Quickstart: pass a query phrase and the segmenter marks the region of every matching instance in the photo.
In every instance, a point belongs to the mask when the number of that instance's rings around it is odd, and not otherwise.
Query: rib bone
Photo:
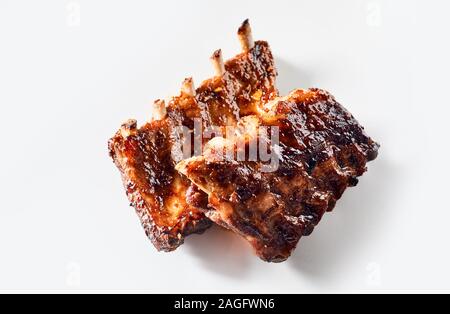
[[[183,82],[181,91],[185,94],[190,96],[193,97],[195,96],[195,90],[192,77],[188,78],[186,78]]]
[[[131,120],[127,120],[124,124],[123,123],[120,129],[120,132],[123,138],[125,138],[125,139],[132,135],[136,133],[137,127],[137,121],[133,119],[129,119]]]
[[[252,35],[252,31],[248,19],[246,19],[242,24],[238,30],[238,35],[241,45],[243,51],[246,52],[253,48],[254,46],[254,41]]]
[[[152,114],[153,120],[161,120],[165,118],[167,113],[165,105],[165,101],[159,99],[154,102],[153,112]]]
[[[214,52],[211,58],[212,63],[216,74],[216,76],[221,76],[224,74],[225,70],[225,68],[223,60],[222,53],[221,49],[219,49]]]

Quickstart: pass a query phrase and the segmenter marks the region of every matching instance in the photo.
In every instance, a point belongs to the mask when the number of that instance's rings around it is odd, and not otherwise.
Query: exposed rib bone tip
[[[135,134],[137,129],[137,121],[133,119],[131,119],[122,124],[122,125],[120,129],[120,132],[123,138],[127,138],[131,135]]]
[[[183,82],[181,91],[185,94],[193,97],[194,95],[195,97],[195,90],[192,77],[188,78],[186,78]]]
[[[225,68],[223,60],[222,53],[221,49],[219,49],[214,52],[211,58],[212,63],[216,74],[216,76],[221,76],[224,74],[225,70]]]
[[[253,39],[251,27],[248,19],[246,19],[239,28],[238,31],[238,35],[241,46],[243,51],[246,52],[253,48],[254,46],[254,41]]]
[[[154,102],[154,103],[152,115],[153,120],[161,120],[165,118],[167,113],[166,107],[165,105],[165,101],[159,99]]]
[[[249,19],[245,19],[247,20],[244,20],[238,30],[238,33],[245,33],[250,27]]]

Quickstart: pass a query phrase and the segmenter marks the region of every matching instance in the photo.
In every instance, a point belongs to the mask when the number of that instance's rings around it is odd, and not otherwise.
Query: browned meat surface
[[[243,236],[264,261],[279,262],[286,260],[295,248],[300,238],[311,233],[326,211],[331,211],[347,187],[356,185],[359,177],[366,171],[366,163],[376,158],[379,146],[366,135],[362,126],[328,93],[320,89],[296,90],[285,97],[279,97],[275,84],[276,72],[272,55],[268,44],[262,41],[253,42],[249,23],[245,20],[238,32],[243,52],[224,64],[220,49],[214,53],[212,59],[216,74],[195,89],[191,79],[185,79],[180,95],[171,99],[167,104],[162,101],[155,101],[156,117],[139,129],[135,120],[126,122],[109,142],[110,154],[121,174],[129,200],[134,207],[148,236],[158,250],[170,251],[176,249],[188,234],[202,232],[214,222]],[[199,153],[194,138],[184,139],[179,132],[181,125],[192,134],[198,120],[203,131],[215,126],[225,135],[229,125],[237,127],[233,137],[201,138]],[[277,162],[274,169],[268,172],[267,167],[272,160],[260,159],[238,159],[237,156],[248,156],[255,139],[268,145]],[[264,136],[257,131],[260,126],[279,128],[279,139]],[[191,144],[188,155],[183,155],[187,143]]]
[[[184,237],[192,233],[201,232],[210,226],[210,221],[196,208],[186,203],[185,197],[186,191],[190,184],[187,180],[179,175],[174,168],[175,162],[171,156],[172,143],[170,139],[170,128],[167,120],[155,121],[149,123],[138,129],[135,121],[131,120],[110,141],[109,146],[111,155],[122,176],[123,183],[130,202],[135,208],[147,235],[158,250],[171,251],[183,243]],[[129,134],[125,134],[124,128],[129,128]]]
[[[208,143],[207,148],[203,155],[183,161],[177,165],[177,170],[184,174],[203,191],[208,194],[209,206],[206,213],[209,218],[241,235],[250,242],[259,257],[266,261],[279,262],[288,258],[302,236],[310,234],[325,212],[332,210],[336,202],[348,186],[356,186],[359,177],[365,172],[367,162],[376,158],[379,146],[366,135],[363,128],[346,109],[341,106],[329,93],[318,89],[293,91],[289,96],[276,99],[266,104],[257,115],[244,117],[239,124],[246,125],[244,135],[234,139],[215,139]],[[256,130],[258,126],[279,126],[279,146],[274,146],[272,152],[278,155],[279,165],[274,172],[265,172],[261,169],[266,163],[259,161],[236,161],[236,156],[243,147],[247,151],[250,139],[258,136]],[[234,152],[234,156],[223,155],[225,148]],[[202,197],[192,198],[200,203]],[[246,146],[238,145],[239,141],[244,142]]]
[[[175,171],[175,164],[183,158],[177,152],[182,144],[177,136],[176,127],[185,126],[192,130],[195,118],[200,118],[204,127],[235,125],[242,115],[251,113],[264,102],[277,96],[275,84],[276,72],[270,48],[266,42],[259,41],[243,47],[243,52],[225,63],[221,62],[221,54],[218,50],[213,57],[217,69],[216,76],[202,83],[199,88],[194,89],[191,78],[185,81],[180,95],[174,98],[167,104],[161,101],[155,102],[159,117],[139,128],[134,120],[127,121],[109,142],[110,154],[119,170],[130,202],[135,208],[147,235],[158,250],[169,251],[176,249],[184,241],[184,237],[192,233],[202,232],[212,224],[199,207],[207,206],[203,192],[195,189],[188,180]],[[240,30],[250,29],[246,20]]]

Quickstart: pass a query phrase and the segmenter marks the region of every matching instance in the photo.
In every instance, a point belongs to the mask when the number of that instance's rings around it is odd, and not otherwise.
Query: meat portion
[[[110,140],[109,146],[111,156],[121,173],[125,189],[132,206],[134,206],[147,235],[158,250],[170,251],[182,244],[184,237],[192,233],[201,232],[210,226],[211,222],[196,208],[186,203],[185,194],[191,183],[178,174],[174,168],[175,162],[171,156],[172,145],[169,121],[166,119],[151,122],[138,129],[135,121],[131,120],[122,126],[121,130]]]
[[[180,95],[171,99],[167,104],[162,101],[156,101],[154,119],[138,129],[136,120],[128,120],[109,142],[110,155],[121,173],[126,192],[131,203],[135,208],[147,235],[158,250],[169,251],[176,249],[184,241],[184,237],[190,234],[202,232],[212,224],[199,207],[206,206],[204,193],[191,186],[191,182],[174,170],[175,166],[184,156],[180,155],[186,138],[180,138],[179,129],[183,126],[192,133],[197,119],[204,129],[214,126],[223,127],[230,125],[236,125],[242,115],[255,112],[264,102],[277,96],[275,85],[276,72],[272,55],[268,44],[262,41],[252,42],[248,20],[241,27],[238,34],[243,44],[243,52],[225,63],[222,62],[221,50],[215,52],[212,59],[216,69],[216,76],[202,83],[196,90],[191,79],[185,79]],[[192,204],[187,203],[187,198]]]
[[[109,142],[110,155],[120,172],[129,200],[136,210],[146,233],[158,250],[171,251],[181,245],[187,235],[202,232],[210,226],[212,221],[241,235],[251,244],[260,258],[266,261],[281,262],[288,258],[301,237],[311,233],[326,211],[331,211],[348,186],[356,186],[359,177],[366,171],[366,163],[376,158],[379,146],[366,135],[361,125],[328,93],[320,89],[296,90],[285,97],[279,97],[275,84],[277,74],[269,45],[263,41],[253,41],[249,24],[246,20],[237,31],[243,52],[224,63],[221,50],[217,50],[211,58],[215,71],[215,76],[205,81],[196,89],[191,78],[184,80],[180,94],[167,102],[155,101],[153,119],[138,129],[136,120],[127,120]],[[210,140],[206,133],[216,137]]]
[[[263,106],[257,115],[247,116],[238,123],[241,128],[232,139],[217,138],[208,143],[204,154],[181,162],[175,168],[185,175],[203,191],[208,194],[209,206],[206,210],[206,215],[218,224],[223,225],[244,237],[253,247],[259,257],[265,261],[280,262],[288,258],[302,236],[310,234],[321,219],[325,211],[331,211],[347,187],[356,185],[359,177],[365,172],[367,162],[376,158],[379,146],[366,135],[361,125],[327,92],[318,89],[296,90],[286,97],[274,99]],[[270,161],[244,159],[240,160],[236,156],[249,155],[250,147],[256,138],[259,146],[266,143],[274,158]],[[278,138],[267,136],[258,131],[260,126],[278,128]],[[269,163],[276,159],[276,167],[269,168]]]

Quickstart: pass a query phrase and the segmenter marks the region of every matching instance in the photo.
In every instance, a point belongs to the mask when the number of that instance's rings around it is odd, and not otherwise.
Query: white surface
[[[2,174],[0,185],[0,290],[140,290],[150,292],[336,292],[450,290],[449,209],[447,198],[449,101],[445,93],[448,89],[448,17],[449,3],[444,1],[205,1],[146,1],[54,0],[32,1],[0,0],[0,109],[2,141],[0,159]],[[191,74],[198,83],[212,74],[209,57],[213,50],[221,47],[228,58],[240,51],[235,32],[241,20],[251,18],[255,38],[269,40],[279,68],[279,87],[283,93],[295,87],[320,87],[331,91],[356,117],[381,145],[380,154],[358,186],[347,191],[333,213],[326,215],[312,236],[303,239],[292,257],[283,264],[267,264],[254,257],[246,243],[236,236],[216,228],[200,236],[192,236],[175,253],[157,253],[144,235],[134,211],[129,207],[116,169],[107,154],[107,140],[127,118],[135,117],[142,123],[149,117],[151,100],[178,93],[180,82]]]

